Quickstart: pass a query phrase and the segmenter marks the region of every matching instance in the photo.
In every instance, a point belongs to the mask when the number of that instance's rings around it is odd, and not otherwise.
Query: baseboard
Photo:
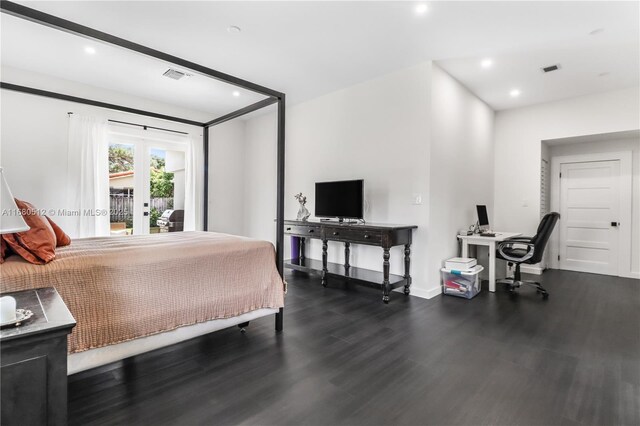
[[[523,273],[539,275],[543,275],[542,274],[544,270],[542,267],[534,265],[522,265],[521,263],[521,272]]]
[[[441,294],[441,288],[440,286],[430,289],[428,289],[416,288],[412,286],[411,289],[411,296],[413,296],[426,299],[430,299],[435,297]]]
[[[632,272],[622,275],[623,277],[636,279],[640,279],[640,272]]]
[[[618,276],[624,278],[640,279],[640,272],[629,272],[627,273],[622,273],[618,275],[609,275],[610,276]],[[584,273],[588,273],[589,272],[579,271],[574,271],[570,269],[566,269],[550,267],[549,269],[552,269],[562,271],[567,271]],[[601,274],[603,275],[607,275],[609,274]]]
[[[521,271],[522,273],[538,275],[542,275],[542,274],[544,270],[545,269],[538,265],[528,265],[522,264],[520,265]],[[509,276],[512,276],[513,274],[514,267],[510,267],[512,268],[509,268]]]

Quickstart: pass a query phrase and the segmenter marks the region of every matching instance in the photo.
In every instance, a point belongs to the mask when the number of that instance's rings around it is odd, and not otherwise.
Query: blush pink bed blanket
[[[71,245],[57,249],[56,259],[45,265],[31,265],[15,255],[10,256],[0,267],[0,291],[5,292],[55,286],[78,323],[69,339],[69,352],[73,353],[126,341],[214,319],[234,317],[260,308],[279,308],[284,306],[284,284],[276,269],[274,246],[270,242],[211,232],[179,232],[153,235],[92,238],[74,240]]]

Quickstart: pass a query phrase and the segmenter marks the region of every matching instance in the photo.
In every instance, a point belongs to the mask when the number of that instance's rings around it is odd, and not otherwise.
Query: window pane
[[[132,235],[133,227],[134,199],[134,146],[123,144],[110,144],[109,149],[109,180],[110,202],[110,223],[111,235]]]
[[[183,231],[185,182],[184,175],[184,152],[152,148],[150,154],[150,233],[169,232],[178,232]]]

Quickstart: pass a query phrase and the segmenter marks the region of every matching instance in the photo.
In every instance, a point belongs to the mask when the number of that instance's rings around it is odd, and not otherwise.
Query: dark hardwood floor
[[[456,424],[559,424],[640,425],[640,281],[564,271],[547,271],[542,278],[551,295],[547,302],[526,287],[514,298],[501,286],[494,295],[485,290],[470,301],[447,296],[426,300],[393,292],[390,305],[383,305],[378,290],[332,283],[325,290],[317,277],[288,275],[289,289],[286,302],[284,333],[275,334],[272,316],[252,322],[244,335],[235,327],[119,363],[69,377],[70,424],[224,425],[241,424],[277,425]]]

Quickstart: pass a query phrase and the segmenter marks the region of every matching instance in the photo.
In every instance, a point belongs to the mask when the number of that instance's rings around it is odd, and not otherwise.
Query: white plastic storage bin
[[[479,293],[481,289],[480,284],[480,279],[479,274],[484,269],[482,265],[477,265],[474,267],[465,271],[443,268],[441,270],[443,294],[452,295],[465,298],[470,299]]]

